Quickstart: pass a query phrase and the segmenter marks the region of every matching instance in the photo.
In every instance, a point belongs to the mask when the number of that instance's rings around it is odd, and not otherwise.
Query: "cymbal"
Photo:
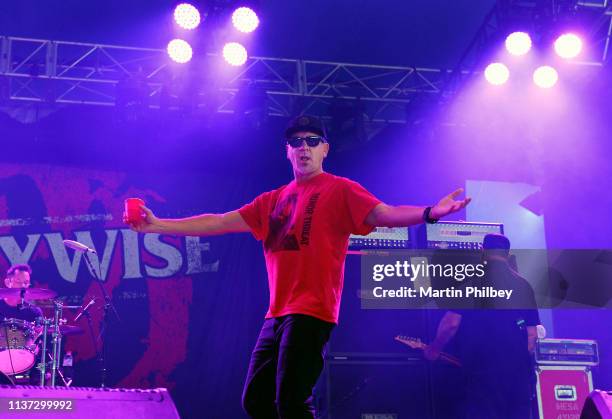
[[[24,292],[24,297],[26,301],[51,299],[58,295],[56,292],[48,289],[38,288],[0,288],[0,298],[13,298],[17,299],[21,298],[21,293]]]
[[[69,325],[65,324],[59,326],[60,331],[61,335],[65,336],[72,335],[82,334],[84,331],[81,327],[73,325]],[[49,326],[47,333],[52,335],[53,331],[53,326]]]
[[[56,300],[50,300],[48,301],[44,301],[38,302],[37,301],[36,306],[42,308],[54,308],[57,304]],[[65,309],[79,309],[83,306],[79,305],[66,305],[62,304],[62,308]]]
[[[82,334],[84,331],[81,327],[74,325],[60,325],[60,330],[61,334],[65,336],[70,335]]]

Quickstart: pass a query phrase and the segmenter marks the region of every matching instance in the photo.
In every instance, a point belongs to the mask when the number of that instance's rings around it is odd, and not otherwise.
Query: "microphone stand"
[[[107,373],[106,362],[106,331],[108,323],[108,314],[111,309],[119,323],[121,320],[111,298],[102,283],[101,276],[94,268],[87,251],[85,251],[85,259],[95,280],[98,284],[104,298],[104,310],[101,328],[98,338],[102,343],[102,348],[99,352],[96,344],[96,349],[98,361],[100,368],[100,388],[106,388],[106,377]],[[97,267],[101,270],[100,266]]]

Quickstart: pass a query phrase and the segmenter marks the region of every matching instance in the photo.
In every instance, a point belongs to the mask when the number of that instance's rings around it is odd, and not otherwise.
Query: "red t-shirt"
[[[322,173],[305,182],[292,182],[275,190],[262,194],[238,210],[257,240],[262,239],[270,289],[270,303],[266,318],[277,317],[289,314],[306,314],[328,322],[337,323],[343,283],[344,263],[350,234],[366,235],[373,230],[373,226],[367,225],[365,219],[372,209],[381,202],[356,182],[326,173]]]

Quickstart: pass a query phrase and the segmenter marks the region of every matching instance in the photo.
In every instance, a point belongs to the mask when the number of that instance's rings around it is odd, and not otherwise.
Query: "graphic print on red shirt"
[[[373,227],[364,222],[370,211],[381,202],[356,182],[326,173],[322,173],[304,182],[292,182],[275,190],[261,194],[250,203],[240,208],[239,212],[250,228],[255,238],[263,242],[270,292],[270,304],[266,318],[283,316],[289,314],[307,314],[329,322],[337,323],[343,284],[344,262],[350,233],[364,235],[372,231]]]
[[[274,252],[284,250],[299,250],[297,238],[295,231],[295,218],[296,212],[297,194],[292,194],[282,199],[276,206],[274,210],[269,216],[269,232],[264,243],[264,249]]]

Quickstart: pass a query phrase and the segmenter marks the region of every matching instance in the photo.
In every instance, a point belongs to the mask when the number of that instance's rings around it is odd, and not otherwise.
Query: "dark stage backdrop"
[[[181,406],[192,414],[208,412],[207,417],[240,417],[240,392],[250,350],[263,317],[267,295],[265,273],[258,244],[251,238],[232,235],[216,238],[170,237],[153,234],[139,235],[125,228],[121,220],[124,199],[131,196],[140,196],[161,216],[181,216],[206,211],[222,211],[237,207],[255,194],[250,192],[254,183],[247,179],[189,174],[150,173],[137,176],[119,172],[36,164],[1,164],[0,169],[0,269],[5,271],[11,263],[29,263],[33,269],[33,286],[53,289],[71,305],[78,305],[92,297],[99,299],[92,311],[92,331],[83,317],[76,323],[88,333],[67,338],[66,347],[76,354],[76,385],[96,385],[98,380],[95,348],[90,335],[98,336],[103,311],[100,291],[81,254],[65,248],[62,239],[77,240],[95,249],[98,255],[92,255],[95,269],[99,265],[103,285],[112,297],[120,318],[111,320],[107,334],[108,386],[151,388],[169,387]],[[76,313],[72,310],[64,310],[70,321]]]
[[[75,239],[97,249],[105,288],[110,292],[122,321],[112,320],[108,330],[108,386],[170,388],[183,417],[242,418],[240,396],[249,356],[265,313],[268,295],[261,245],[248,235],[199,238],[136,235],[122,225],[123,199],[138,195],[162,218],[234,210],[260,194],[292,179],[280,137],[285,120],[273,118],[257,129],[234,117],[211,118],[149,114],[144,121],[117,122],[115,110],[71,107],[54,109],[52,114],[39,113],[36,123],[22,124],[0,112],[0,270],[14,263],[31,263],[34,285],[54,289],[72,305],[100,294],[82,257],[62,247],[61,239]],[[334,142],[325,169],[359,181],[381,199],[392,204],[429,204],[469,180],[521,182],[540,186],[548,247],[612,247],[612,229],[605,221],[612,210],[609,185],[612,167],[606,161],[611,152],[604,125],[587,137],[570,134],[572,141],[561,148],[560,135],[552,144],[542,144],[543,154],[534,154],[514,135],[495,128],[430,127],[407,126],[384,129],[370,142],[339,153]],[[396,333],[429,338],[441,313],[388,311],[364,312],[357,303],[357,259],[349,259],[340,324],[332,337],[331,351],[343,352],[359,351],[410,354],[391,339]],[[611,389],[612,344],[609,337],[610,311],[554,312],[555,336],[569,338],[598,338],[603,362],[593,373],[596,386]],[[358,368],[353,378],[342,365],[331,365],[327,373],[334,374],[331,393],[337,395],[335,411],[355,397],[375,396],[382,385],[389,400],[402,400],[404,386],[394,386],[394,370]],[[97,385],[94,345],[85,320],[78,321],[88,333],[68,339],[67,346],[76,352],[76,385]],[[450,382],[448,375],[421,371],[422,364],[401,367],[418,377],[442,375],[438,383]],[[98,331],[102,313],[100,302],[92,310],[94,336]],[[588,139],[599,147],[586,154],[583,149]],[[367,377],[374,377],[367,388],[361,385]],[[24,107],[24,111],[39,112],[42,108]],[[76,313],[66,310],[69,320]],[[452,218],[465,218],[464,212]]]

